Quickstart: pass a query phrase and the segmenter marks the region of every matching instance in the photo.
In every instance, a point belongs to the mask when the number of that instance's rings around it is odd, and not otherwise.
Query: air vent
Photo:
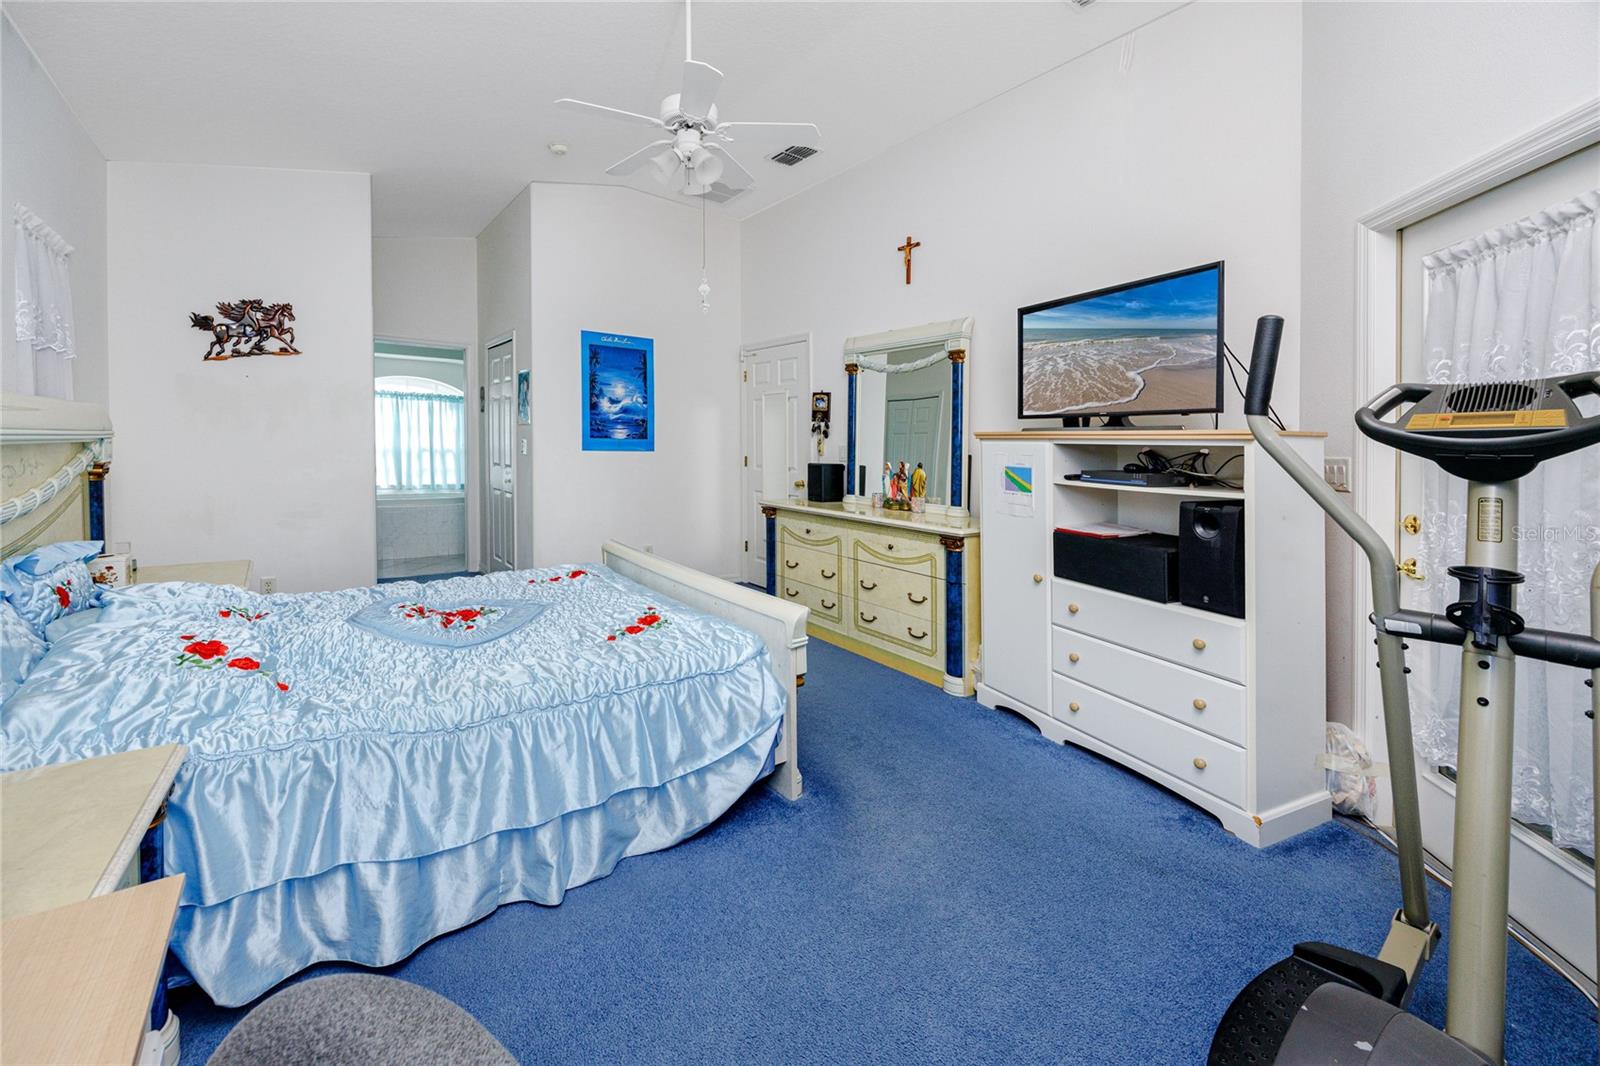
[[[716,182],[711,185],[708,192],[703,195],[704,200],[713,203],[725,203],[743,194],[747,189],[734,189],[720,182]]]
[[[818,153],[818,149],[806,146],[790,146],[769,157],[773,161],[785,166],[793,166]]]

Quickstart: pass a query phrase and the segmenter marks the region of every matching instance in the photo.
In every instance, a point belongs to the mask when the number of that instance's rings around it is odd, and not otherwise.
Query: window
[[[410,376],[385,376],[375,379],[376,482],[379,492],[461,492],[465,486],[465,399],[462,390],[436,380]]]

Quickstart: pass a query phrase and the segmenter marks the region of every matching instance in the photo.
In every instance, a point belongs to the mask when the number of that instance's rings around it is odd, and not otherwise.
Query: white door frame
[[[491,495],[486,489],[485,481],[490,467],[487,436],[489,431],[489,420],[484,416],[480,420],[479,449],[484,458],[479,477],[479,518],[481,571],[488,572],[491,559],[489,545],[491,516],[489,510]],[[491,349],[507,342],[512,344],[513,384],[517,367],[517,332],[513,329],[490,337],[482,343],[477,358],[478,382],[486,391],[488,382],[488,354]],[[511,544],[513,567],[523,562],[515,557],[518,527],[522,520],[519,507],[515,464],[517,459],[515,414],[513,414],[513,433],[512,448],[513,474],[511,485],[513,524]],[[485,408],[488,401],[485,391]]]
[[[751,354],[761,350],[797,343],[806,344],[806,376],[805,391],[809,392],[813,383],[812,366],[813,345],[811,331],[807,331],[751,343],[741,343],[738,360],[740,409],[739,439],[741,446],[741,463],[736,466],[738,509],[736,516],[741,541],[764,535],[764,530],[754,527],[753,520],[746,513],[744,486],[745,473],[744,466],[747,453],[742,450],[749,440],[750,424],[745,375],[745,360]],[[739,582],[745,579],[746,552],[740,551],[737,572]]]
[[[1355,402],[1364,403],[1394,383],[1400,374],[1400,233],[1404,228],[1573,153],[1600,143],[1600,97],[1596,97],[1362,215],[1356,222],[1356,312],[1354,384]],[[1397,452],[1356,433],[1352,461],[1356,507],[1362,516],[1394,544],[1399,522],[1399,485]],[[1356,721],[1376,763],[1388,762],[1377,672],[1369,668],[1371,632],[1364,622],[1351,627],[1349,651]],[[1357,559],[1351,574],[1352,619],[1365,620],[1373,609],[1369,572],[1363,560]],[[1393,823],[1392,799],[1386,776],[1379,780],[1378,804],[1373,820],[1382,826]],[[1549,843],[1513,823],[1512,843],[1545,851]],[[1570,874],[1594,886],[1594,872],[1567,860]],[[1450,783],[1437,774],[1423,774],[1424,786],[1450,790]]]

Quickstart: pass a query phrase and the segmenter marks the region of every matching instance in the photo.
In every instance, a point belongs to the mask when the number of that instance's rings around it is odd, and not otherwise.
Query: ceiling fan
[[[692,57],[692,0],[685,0],[686,42],[682,89],[660,101],[659,118],[571,98],[558,99],[555,105],[575,111],[653,127],[668,134],[610,166],[605,173],[616,176],[633,174],[648,165],[656,180],[689,196],[704,196],[716,181],[738,191],[753,186],[756,180],[729,152],[726,145],[738,142],[815,146],[821,135],[815,124],[783,122],[720,122],[715,100],[724,75],[721,71]]]

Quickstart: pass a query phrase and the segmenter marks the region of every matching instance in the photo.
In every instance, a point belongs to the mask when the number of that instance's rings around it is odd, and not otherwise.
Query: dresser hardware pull
[[[861,621],[869,624],[877,622],[877,616],[868,617],[864,612],[859,612],[859,616]]]
[[[909,625],[906,629],[909,636],[915,640],[921,640],[927,637],[927,631],[920,633],[915,633]]]
[[[1069,703],[1069,710],[1074,713],[1078,712],[1081,708],[1079,703],[1074,701]]]
[[[786,587],[785,594],[789,597],[795,597],[799,594],[798,590],[793,590]]]
[[[837,607],[837,603],[828,603],[825,599],[822,603],[822,607],[826,610],[831,610]]]
[[[1206,641],[1200,638],[1195,638],[1192,642],[1192,646],[1197,650],[1203,651],[1206,647]]]
[[[1069,603],[1067,608],[1069,613],[1074,615],[1079,613],[1080,609],[1079,605],[1075,603]]]
[[[1032,577],[1033,582],[1036,584],[1042,583],[1043,579],[1043,575],[1041,574],[1035,573]]]
[[[1072,663],[1078,663],[1080,660],[1080,656],[1077,652],[1069,653],[1068,659]]]
[[[804,531],[808,536],[812,532],[810,528],[806,527]]]
[[[895,546],[891,543],[886,545],[888,551],[893,551]]]
[[[873,590],[877,587],[876,583],[867,584],[867,582],[857,579],[861,589],[869,591]]]
[[[836,577],[836,572],[829,572],[825,570],[819,570],[822,577],[826,580],[830,580]]]
[[[907,598],[912,604],[919,605],[926,603],[928,599],[927,595],[919,598],[917,598],[910,593],[907,593]]]
[[[1207,766],[1207,761],[1203,758],[1197,757],[1193,759],[1193,766],[1199,770],[1204,770]]]
[[[1206,709],[1207,705],[1207,701],[1201,698],[1197,698],[1193,700],[1193,706],[1195,710],[1202,711]]]
[[[793,569],[798,567],[798,562],[789,560],[785,560],[784,564],[786,568]]]

